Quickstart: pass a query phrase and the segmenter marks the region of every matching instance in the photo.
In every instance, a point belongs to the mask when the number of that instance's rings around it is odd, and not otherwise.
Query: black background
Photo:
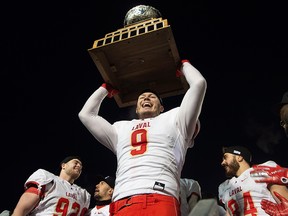
[[[271,159],[283,166],[288,166],[287,156],[288,144],[279,122],[279,117],[273,112],[276,104],[280,102],[283,94],[288,89],[287,80],[287,17],[285,7],[276,1],[265,3],[265,1],[154,1],[82,1],[9,1],[2,6],[1,21],[1,113],[1,154],[1,198],[0,211],[7,209],[13,210],[23,190],[23,184],[32,172],[39,168],[43,168],[55,173],[59,173],[59,162],[68,155],[81,155],[85,166],[82,174],[76,183],[93,191],[94,187],[93,176],[98,174],[113,175],[116,169],[116,159],[113,153],[98,143],[82,124],[78,118],[78,113],[91,93],[102,84],[103,80],[87,50],[92,47],[94,41],[103,37],[107,34],[122,28],[126,12],[133,7],[141,4],[150,5],[158,9],[171,26],[181,59],[188,59],[207,79],[208,87],[200,118],[201,124],[201,131],[196,140],[194,148],[189,149],[182,175],[199,181],[203,192],[217,195],[217,187],[225,178],[221,163],[221,146],[241,144],[250,148],[253,153],[253,163],[259,163]],[[135,108],[118,108],[114,99],[105,99],[99,113],[112,122],[117,120],[130,118]],[[183,95],[163,99],[167,111],[180,104]]]

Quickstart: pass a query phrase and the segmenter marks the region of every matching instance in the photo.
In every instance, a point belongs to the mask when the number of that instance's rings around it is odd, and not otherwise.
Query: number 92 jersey
[[[26,190],[30,184],[37,185],[40,197],[40,201],[38,204],[30,214],[31,215],[71,215],[80,216],[84,215],[88,208],[89,208],[91,195],[84,189],[75,184],[71,184],[67,181],[43,169],[38,169],[28,178],[24,185]]]

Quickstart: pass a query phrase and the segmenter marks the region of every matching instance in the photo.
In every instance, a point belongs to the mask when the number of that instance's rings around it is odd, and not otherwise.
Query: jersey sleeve
[[[43,169],[38,169],[31,175],[29,177],[26,181],[24,185],[24,190],[28,192],[28,191],[32,191],[30,187],[33,187],[37,189],[37,192],[35,189],[33,193],[37,194],[42,197],[45,192],[46,191],[50,188],[46,186],[48,185],[48,184],[53,182],[53,180],[55,177],[55,175]],[[50,185],[52,185],[51,183]]]
[[[204,98],[206,92],[207,84],[205,79],[199,71],[193,66],[188,62],[182,64],[181,69],[189,85],[189,88],[185,94],[181,103],[178,115],[177,124],[179,129],[182,136],[192,141],[198,119],[200,115]],[[193,144],[191,141],[191,145]]]
[[[103,145],[105,146],[115,153],[114,150],[114,145],[117,141],[117,133],[115,128],[105,119],[99,115],[99,110],[102,103],[102,102],[107,95],[108,93],[106,89],[102,87],[99,87],[88,99],[81,110],[78,115],[80,119],[80,120],[83,124],[94,137],[96,139]]]
[[[38,187],[39,190],[40,188],[41,190],[42,186],[46,185],[51,182],[52,182],[55,177],[55,175],[43,169],[39,169],[36,171],[31,175],[29,177],[26,181],[24,185],[25,190],[32,184],[37,185]]]
[[[270,160],[265,162],[261,164],[258,165],[262,165],[272,167],[276,167],[278,164],[274,161]]]

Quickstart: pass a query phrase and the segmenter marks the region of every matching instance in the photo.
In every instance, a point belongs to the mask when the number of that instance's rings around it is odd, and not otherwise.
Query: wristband
[[[190,61],[186,59],[182,60],[181,61],[182,64],[186,62],[190,63]]]

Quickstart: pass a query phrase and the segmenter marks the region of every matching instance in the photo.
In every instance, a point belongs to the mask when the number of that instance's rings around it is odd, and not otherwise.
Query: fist
[[[180,77],[184,75],[183,74],[181,70],[181,68],[183,64],[183,63],[187,62],[190,63],[190,61],[185,59],[186,60],[181,60],[181,62],[177,67],[176,73],[176,77]]]
[[[113,88],[111,84],[107,83],[103,83],[101,86],[105,88],[108,92],[108,93],[107,97],[111,98],[115,95],[119,93],[119,90]]]

